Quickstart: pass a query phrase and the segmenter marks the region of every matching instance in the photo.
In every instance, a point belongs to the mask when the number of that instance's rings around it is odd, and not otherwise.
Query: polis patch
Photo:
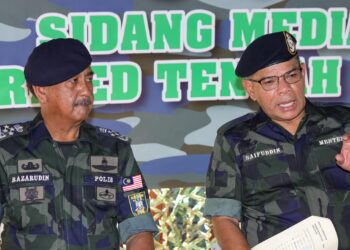
[[[136,216],[147,213],[148,211],[148,205],[145,192],[141,192],[129,195],[128,196],[128,197],[130,208],[134,216]]]
[[[115,184],[115,186],[119,182],[117,177],[116,176],[104,175],[88,175],[84,176],[84,183],[88,185],[92,185],[109,184]]]

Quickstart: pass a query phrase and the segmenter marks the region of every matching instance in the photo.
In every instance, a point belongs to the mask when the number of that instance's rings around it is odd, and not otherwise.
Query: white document
[[[331,221],[327,218],[320,217],[316,216],[311,216],[306,219],[300,222],[276,235],[264,241],[252,248],[252,250],[338,250],[338,238],[334,227]]]

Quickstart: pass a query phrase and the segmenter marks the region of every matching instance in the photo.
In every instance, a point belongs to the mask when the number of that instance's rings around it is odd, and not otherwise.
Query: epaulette
[[[28,124],[26,123],[19,123],[15,124],[10,124],[0,125],[0,141],[5,139],[11,137],[27,133],[28,129]]]
[[[130,142],[132,140],[129,137],[122,135],[119,133],[110,129],[101,127],[96,127],[96,131],[98,135],[102,135],[110,137],[119,139],[126,142]]]
[[[223,125],[218,129],[217,133],[219,134],[223,134],[229,130],[235,127],[236,126],[240,125],[245,122],[250,120],[257,114],[255,113],[249,113],[247,114],[242,116],[228,122]]]

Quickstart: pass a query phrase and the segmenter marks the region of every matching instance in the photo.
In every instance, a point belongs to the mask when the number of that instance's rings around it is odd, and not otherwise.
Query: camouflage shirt
[[[71,153],[65,158],[57,142],[53,141],[39,114],[33,121],[20,124],[0,126],[0,199],[3,216],[4,230],[2,234],[2,249],[29,249],[42,250],[56,249],[119,249],[120,241],[125,242],[131,235],[144,231],[156,232],[157,228],[149,211],[149,200],[146,185],[131,150],[130,143],[123,137],[111,130],[90,125],[86,123],[81,124],[79,138],[72,144]]]
[[[306,108],[306,114],[294,136],[275,123],[261,110],[255,114],[249,114],[230,122],[219,129],[215,144],[207,177],[207,197],[205,207],[205,216],[210,217],[219,215],[233,217],[241,221],[241,229],[251,247],[282,231],[311,215],[327,217],[333,221],[340,241],[339,249],[350,249],[350,224],[348,220],[350,216],[350,173],[341,169],[335,162],[335,155],[340,151],[342,144],[342,134],[350,132],[350,109],[342,106],[324,107],[316,106],[307,101]]]

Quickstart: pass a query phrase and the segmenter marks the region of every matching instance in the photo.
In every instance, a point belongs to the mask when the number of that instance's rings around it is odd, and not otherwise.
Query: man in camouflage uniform
[[[41,105],[40,113],[33,121],[12,125],[4,125],[0,127],[0,177],[1,185],[0,202],[4,212],[2,220],[4,227],[2,235],[2,249],[14,250],[19,249],[47,250],[52,249],[119,249],[120,243],[126,243],[128,249],[154,249],[153,234],[157,229],[150,212],[147,188],[139,168],[135,160],[128,139],[111,130],[93,126],[85,122],[92,108],[93,100],[92,71],[90,67],[91,57],[88,51],[82,43],[74,39],[54,39],[35,48],[29,58],[25,67],[25,75],[28,87],[38,99]]]
[[[300,63],[296,49],[294,36],[286,32],[278,32],[262,36],[249,45],[243,54],[236,68],[236,74],[243,79],[243,85],[250,98],[259,104],[260,110],[254,114],[249,114],[225,124],[218,131],[207,178],[207,196],[204,214],[212,220],[214,233],[222,249],[248,249],[312,215],[330,218],[333,222],[339,239],[339,249],[350,249],[350,188],[349,140],[350,124],[350,109],[342,106],[324,107],[314,105],[304,97],[305,79],[305,65]]]

